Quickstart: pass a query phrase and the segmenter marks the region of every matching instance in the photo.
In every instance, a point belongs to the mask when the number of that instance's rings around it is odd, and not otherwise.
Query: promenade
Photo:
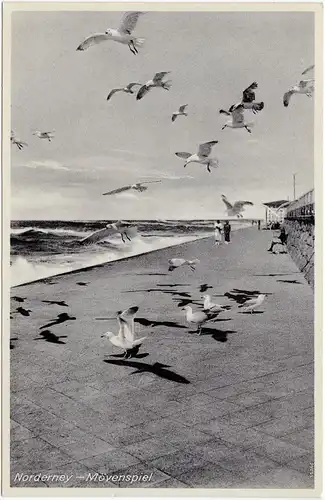
[[[12,289],[11,314],[11,487],[46,487],[245,488],[313,488],[312,470],[314,425],[313,322],[313,292],[288,255],[267,253],[271,232],[251,228],[234,232],[231,245],[216,247],[211,237],[144,255]],[[136,357],[124,361],[120,351],[101,336],[107,329],[117,333],[116,311],[138,305],[137,336],[147,336]],[[217,321],[208,323],[199,337],[186,325],[184,311],[179,306],[182,300],[202,303],[201,285],[207,285],[214,302],[231,305],[231,309],[222,313]],[[267,294],[265,301],[254,314],[242,314],[232,295],[254,292]],[[174,257],[199,258],[201,262],[193,272],[186,266],[169,273],[167,260]],[[115,481],[113,475],[149,475],[150,481]],[[42,481],[18,481],[17,474],[42,474]],[[72,476],[66,483],[52,480],[52,474]],[[29,317],[16,310],[20,307],[28,311]],[[98,480],[100,474],[105,475],[105,480]]]

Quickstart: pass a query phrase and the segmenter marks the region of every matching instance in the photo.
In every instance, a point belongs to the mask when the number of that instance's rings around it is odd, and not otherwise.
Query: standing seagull
[[[203,143],[199,145],[198,152],[194,154],[186,152],[179,152],[175,153],[178,157],[186,159],[184,166],[184,168],[190,163],[194,162],[195,163],[199,163],[207,166],[207,171],[211,173],[210,167],[217,168],[218,166],[218,160],[214,159],[209,156],[212,150],[212,147],[218,143],[218,141],[211,141],[209,142]]]
[[[251,312],[252,315],[253,311],[253,310],[262,304],[266,296],[265,294],[259,294],[257,297],[247,300],[245,303],[238,306],[239,308],[243,307],[246,308],[242,311],[245,312]]]
[[[129,351],[135,347],[141,345],[146,338],[147,337],[143,337],[139,339],[134,339],[134,317],[137,312],[139,308],[137,307],[132,307],[124,311],[119,311],[117,315],[117,319],[119,326],[119,331],[117,335],[111,332],[107,332],[102,335],[102,337],[106,337],[114,346],[119,347],[123,349],[125,354],[124,357],[126,358],[130,356]]]
[[[120,91],[130,94],[134,94],[134,92],[132,89],[133,87],[143,85],[140,83],[131,83],[126,86],[127,87],[121,88],[112,89],[108,96],[107,95],[107,100],[108,100],[117,92],[122,92]]]
[[[170,74],[170,71],[166,71],[164,72],[160,72],[155,74],[152,80],[150,80],[139,89],[136,99],[139,100],[143,98],[152,88],[156,87],[160,87],[166,90],[169,90],[171,86],[171,82],[170,80],[166,81],[163,81],[163,78],[168,74]]]
[[[197,327],[197,334],[201,336],[201,333],[202,325],[208,321],[214,319],[216,319],[220,311],[218,312],[207,311],[203,312],[204,311],[198,311],[193,313],[192,307],[188,305],[186,305],[183,309],[186,313],[186,321],[190,324],[196,325]]]
[[[233,128],[245,128],[251,134],[251,130],[247,127],[252,127],[253,123],[246,122],[244,118],[244,104],[238,104],[230,107],[228,112],[222,109],[218,112],[221,114],[225,114],[229,116],[231,116],[231,120],[226,123],[222,128],[223,131],[226,127]]]
[[[253,203],[249,201],[237,201],[233,204],[231,204],[228,200],[225,195],[221,196],[223,202],[225,203],[228,215],[229,216],[237,216],[238,218],[243,217],[242,213],[240,213],[244,211],[244,206],[247,205],[253,205]]]
[[[34,135],[41,139],[46,139],[50,142],[52,141],[50,140],[54,137],[53,132],[55,131],[46,132],[36,131],[32,133]]]
[[[182,116],[180,115],[187,116],[188,116],[185,110],[188,105],[187,104],[179,107],[178,111],[174,112],[172,115],[172,122],[174,122],[176,120],[177,116]]]
[[[28,146],[29,145],[25,142],[21,141],[15,137],[14,133],[15,132],[11,130],[11,134],[10,141],[12,144],[16,145],[19,150],[23,149],[24,146]]]
[[[121,23],[118,29],[108,29],[103,33],[96,33],[87,37],[77,48],[78,51],[83,51],[87,49],[91,46],[100,43],[104,41],[111,40],[127,45],[132,53],[135,55],[138,53],[137,47],[142,46],[145,40],[141,38],[137,38],[131,35],[136,26],[139,16],[143,14],[143,12],[138,12],[125,12],[122,18]]]
[[[109,192],[103,193],[103,195],[111,195],[116,194],[127,191],[132,189],[136,191],[142,192],[148,189],[149,188],[143,185],[145,184],[156,183],[160,183],[161,181],[162,180],[157,180],[155,181],[148,181],[134,184],[122,187]]]

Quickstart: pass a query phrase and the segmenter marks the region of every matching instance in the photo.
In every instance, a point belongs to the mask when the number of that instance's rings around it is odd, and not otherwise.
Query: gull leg
[[[207,171],[211,173],[210,166],[209,162],[207,165]]]
[[[244,128],[250,133],[251,133],[251,130],[247,128],[249,127],[245,126]]]
[[[125,243],[124,237],[122,232],[121,234],[121,238],[123,243]]]
[[[221,130],[224,130],[227,126],[228,125],[224,125]]]

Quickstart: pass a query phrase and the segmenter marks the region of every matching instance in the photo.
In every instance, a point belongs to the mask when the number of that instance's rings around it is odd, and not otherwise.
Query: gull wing
[[[110,93],[108,94],[107,99],[108,100],[117,92],[124,90],[120,88],[116,88],[118,89],[112,89]]]
[[[238,210],[242,209],[245,205],[253,205],[253,203],[249,201],[236,201],[233,206],[234,210]]]
[[[205,156],[207,157],[211,153],[212,147],[218,143],[218,141],[208,141],[210,142],[203,143],[199,145],[198,154],[200,156]]]
[[[238,125],[243,124],[244,120],[244,107],[241,103],[241,105],[237,106],[232,110],[231,115],[232,113],[232,118],[233,124],[237,124]]]
[[[178,115],[174,113],[172,115],[172,121],[173,123],[176,119]]]
[[[242,98],[242,102],[247,102],[245,103],[253,102],[255,99],[255,93],[253,90],[257,88],[258,86],[257,82],[253,82],[252,84],[243,91]]]
[[[227,198],[223,195],[221,196],[222,200],[226,206],[227,208],[227,209],[231,210],[233,209],[233,205],[227,200]]]
[[[141,88],[142,84],[140,83],[132,82],[134,83],[129,83],[126,88],[130,90],[133,90],[131,89],[135,86],[140,86]]]
[[[244,109],[249,109],[253,111],[261,111],[264,107],[264,102],[244,102],[240,104],[242,105]]]
[[[156,73],[154,77],[153,78],[153,82],[156,83],[160,82],[166,75],[170,73],[170,71],[165,71],[167,72],[162,72]]]
[[[179,107],[179,112],[182,112],[180,113],[184,112],[184,111],[188,105],[188,104],[184,105],[183,105]]]
[[[144,184],[156,183],[160,183],[163,181],[159,180],[154,180],[152,181],[145,181],[140,183],[141,185]]]
[[[127,309],[118,314],[118,318],[123,320],[125,321],[124,326],[124,334],[127,340],[131,342],[133,342],[135,338],[134,318],[139,309],[139,307],[135,306]]]
[[[139,100],[143,98],[150,90],[150,87],[147,87],[147,85],[143,85],[139,90],[137,94],[136,99]]]
[[[144,14],[143,12],[135,11],[131,12],[126,12],[123,14],[121,22],[119,27],[118,30],[121,34],[128,34],[130,35],[135,28],[137,23],[140,16],[140,15]]]
[[[188,159],[191,155],[191,153],[185,152],[176,152],[175,155],[179,157],[184,159]]]
[[[291,97],[294,92],[291,90],[290,90],[286,92],[283,97],[283,103],[285,107],[288,107],[289,103]]]
[[[305,69],[302,73],[302,75],[304,75],[313,69],[314,69],[315,65],[316,64],[314,64],[310,66]]]
[[[116,234],[116,230],[113,228],[104,228],[102,229],[97,231],[88,236],[80,241],[82,243],[95,243],[100,241],[105,238],[114,234]]]
[[[77,48],[76,50],[81,51],[83,51],[87,49],[93,45],[95,45],[105,41],[109,39],[108,35],[104,33],[97,33],[87,37]]]
[[[242,304],[237,307],[245,307],[253,305],[255,305],[257,300],[257,297],[251,299],[249,299]]]
[[[129,186],[125,186],[111,191],[109,192],[103,193],[103,195],[108,195],[117,194],[131,189],[132,187],[130,184]]]

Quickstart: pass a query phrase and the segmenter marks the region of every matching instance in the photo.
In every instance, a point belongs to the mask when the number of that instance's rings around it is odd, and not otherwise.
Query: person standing
[[[231,226],[227,220],[223,227],[224,237],[224,239],[226,244],[230,243],[230,240]]]
[[[218,247],[222,241],[222,225],[220,222],[220,220],[216,220],[218,221],[214,224],[215,232],[215,243]]]

